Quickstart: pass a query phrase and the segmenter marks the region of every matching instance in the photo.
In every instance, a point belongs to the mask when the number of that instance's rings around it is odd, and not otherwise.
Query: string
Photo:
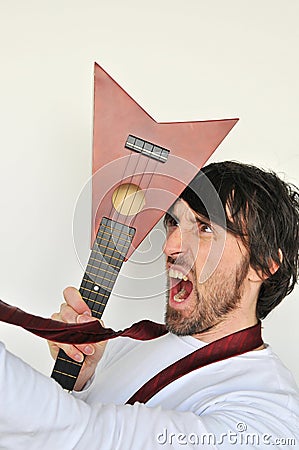
[[[148,166],[152,160],[150,157],[146,156],[141,154],[137,160],[137,164],[135,166],[134,172],[132,176],[131,177],[130,183],[132,183],[133,178],[136,174],[136,169],[138,165],[141,156],[145,156],[143,157],[148,159],[147,160],[145,167],[141,172],[141,177],[137,186],[142,184],[142,181],[146,173],[147,174],[148,174],[147,170]],[[140,196],[140,201],[138,207],[136,208],[137,212],[129,225],[133,227],[133,225],[137,217],[137,216],[141,209],[141,206],[143,202],[143,198],[144,197]],[[155,173],[159,160],[155,160],[155,164],[153,168],[152,169],[150,178],[148,184],[147,183],[146,189],[148,189],[151,183],[153,177]],[[130,215],[131,210],[139,191],[137,190],[136,190],[133,196],[129,210],[125,216],[126,220]],[[130,185],[131,184],[128,184],[126,193],[125,194],[124,199],[126,199]],[[161,146],[159,156],[161,157],[163,150]],[[119,211],[118,213],[118,218],[121,213]],[[112,213],[113,208],[110,212],[111,215]],[[118,195],[119,190],[116,194]]]
[[[156,172],[156,169],[159,162],[158,160],[155,160],[155,167],[154,165],[152,172],[151,170],[151,175],[148,184],[147,189],[148,189],[152,181],[153,177]],[[132,221],[132,227],[137,217],[138,212],[134,217]],[[142,199],[141,198],[139,205],[137,209],[137,211],[139,211],[140,208],[142,203]],[[163,149],[161,148],[159,157],[160,156],[161,156]],[[150,159],[149,157],[148,159]],[[142,181],[142,178],[141,179]]]

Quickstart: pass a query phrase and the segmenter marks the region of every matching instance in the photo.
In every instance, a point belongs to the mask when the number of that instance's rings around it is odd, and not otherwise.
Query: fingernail
[[[74,359],[79,362],[83,362],[84,358],[84,356],[82,354],[78,353],[74,355]]]
[[[92,318],[90,317],[92,316],[81,314],[83,315],[79,315],[77,318],[77,322],[79,323],[90,322]]]
[[[84,311],[83,315],[86,315],[90,317],[91,315],[92,314],[88,311]]]
[[[95,350],[94,349],[92,346],[87,345],[84,349],[84,353],[86,353],[88,355],[93,355]]]

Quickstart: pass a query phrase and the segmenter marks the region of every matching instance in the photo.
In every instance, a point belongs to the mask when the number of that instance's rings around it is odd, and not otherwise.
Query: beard
[[[165,316],[165,322],[167,330],[179,336],[194,335],[208,330],[212,328],[225,318],[230,312],[238,308],[243,291],[243,283],[248,273],[250,264],[248,258],[244,257],[240,264],[236,268],[234,273],[229,274],[217,270],[202,284],[197,283],[197,274],[194,266],[191,270],[192,277],[194,281],[192,295],[195,300],[195,306],[193,301],[190,307],[187,303],[187,308],[183,311],[172,308],[169,304],[169,281],[168,279],[167,304]]]

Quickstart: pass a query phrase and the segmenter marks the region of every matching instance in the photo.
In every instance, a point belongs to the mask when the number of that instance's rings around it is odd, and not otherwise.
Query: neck
[[[260,285],[261,284],[254,283],[247,279],[243,291],[239,304],[234,310],[229,313],[222,319],[217,322],[208,329],[194,335],[193,337],[207,343],[209,343],[226,336],[235,332],[255,325],[258,321],[256,314],[256,307]]]
[[[196,333],[193,337],[207,343],[209,343],[226,336],[235,332],[252,326],[257,324],[258,320],[256,314],[256,301],[249,301],[247,296],[247,300],[241,299],[239,306],[206,330],[204,330],[200,333]]]
[[[256,317],[252,317],[251,319],[247,318],[243,318],[243,320],[236,320],[235,314],[230,316],[232,317],[228,317],[218,322],[214,325],[208,329],[202,332],[193,335],[193,337],[207,343],[209,343],[226,336],[235,332],[249,327],[257,324],[258,321]]]

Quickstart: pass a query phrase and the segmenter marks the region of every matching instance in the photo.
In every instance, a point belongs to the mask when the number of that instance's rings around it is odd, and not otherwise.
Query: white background
[[[298,184],[298,86],[299,4],[297,0],[209,0],[153,0],[149,2],[133,0],[51,0],[1,1],[0,22],[1,69],[0,74],[0,144],[1,160],[0,195],[1,216],[0,225],[0,298],[29,311],[47,317],[60,307],[63,288],[68,285],[79,285],[84,270],[78,261],[72,235],[73,214],[78,196],[91,174],[92,140],[93,77],[94,60],[103,66],[122,87],[158,121],[181,121],[239,117],[240,121],[210,160],[238,160],[278,171],[283,178]],[[164,302],[163,295],[164,280],[156,285],[149,278],[163,269],[163,259],[160,254],[161,232],[155,231],[132,262],[127,264],[105,313],[105,323],[118,328],[145,317],[163,321]],[[298,316],[299,310],[298,289],[264,321],[264,336],[299,380],[299,365],[297,345],[299,337]],[[0,324],[0,335],[7,347],[44,373],[50,373],[52,364],[44,341],[12,326]],[[90,205],[87,200],[86,213],[80,225],[87,232],[78,245],[88,255]],[[154,258],[154,264],[146,263]]]

